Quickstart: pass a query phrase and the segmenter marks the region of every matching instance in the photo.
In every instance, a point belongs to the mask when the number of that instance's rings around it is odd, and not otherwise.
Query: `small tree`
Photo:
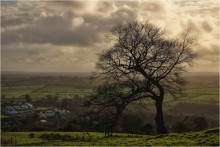
[[[25,96],[25,101],[31,103],[32,101],[31,96],[27,94]]]
[[[135,22],[116,26],[115,26],[107,37],[114,42],[113,47],[104,51],[98,55],[98,61],[96,65],[98,71],[94,73],[93,78],[102,78],[109,82],[98,91],[97,92],[96,104],[97,104],[103,108],[110,105],[115,109],[116,114],[111,127],[115,126],[115,122],[120,118],[122,112],[129,103],[145,98],[150,98],[155,101],[156,111],[156,115],[155,120],[157,128],[157,133],[162,134],[168,133],[164,124],[162,106],[165,92],[169,92],[174,97],[181,93],[186,82],[182,76],[185,71],[186,67],[192,65],[193,60],[196,56],[192,49],[195,45],[195,40],[190,35],[190,31],[188,30],[184,31],[181,35],[175,38],[171,38],[167,37],[164,31],[148,22],[144,23],[140,22]]]
[[[100,129],[104,129],[106,132],[106,136],[112,136],[113,130],[114,126],[115,127],[118,120],[121,116],[123,111],[126,106],[126,104],[124,101],[125,99],[122,90],[123,92],[123,86],[117,83],[106,83],[106,84],[99,87],[96,91],[96,95],[91,98],[93,99],[90,99],[90,106],[91,104],[96,107],[94,109],[96,110],[94,114],[94,110],[93,113],[92,111],[93,117],[95,113],[95,117],[92,118],[96,120],[97,121],[98,119],[98,123],[95,123],[100,126],[97,128],[103,127]]]

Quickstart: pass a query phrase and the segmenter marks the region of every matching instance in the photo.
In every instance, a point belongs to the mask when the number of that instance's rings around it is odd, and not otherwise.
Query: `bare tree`
[[[138,88],[129,80],[125,81],[123,80],[122,82],[114,81],[112,78],[111,83],[107,82],[103,85],[99,86],[96,91],[96,95],[91,98],[89,102],[91,104],[88,104],[94,106],[94,111],[89,115],[94,114],[98,117],[95,118],[96,121],[100,119],[99,123],[95,123],[98,125],[102,125],[102,129],[105,129],[106,133],[106,136],[112,136],[112,134],[116,125],[127,105],[134,101],[138,100],[142,98],[148,97],[152,96],[145,92],[148,87],[145,87],[143,82],[142,87]],[[139,83],[139,87],[142,81],[140,79],[139,82],[137,80],[134,82]],[[100,114],[98,115],[95,114]]]
[[[110,104],[115,107],[116,113],[113,127],[128,104],[134,101],[145,98],[150,98],[155,101],[156,111],[156,115],[155,120],[157,128],[157,133],[162,134],[168,133],[164,124],[162,105],[165,93],[166,92],[170,93],[174,97],[182,92],[185,84],[186,83],[182,75],[186,70],[186,66],[191,66],[196,55],[192,50],[196,43],[194,39],[190,35],[190,31],[186,30],[176,38],[171,38],[167,36],[163,30],[148,22],[144,23],[140,22],[134,22],[126,24],[114,26],[108,37],[114,43],[113,47],[109,48],[98,55],[97,70],[94,74],[93,78],[103,78],[110,84],[104,87],[104,89],[97,91],[97,97],[99,97],[99,105],[101,105],[103,109]]]

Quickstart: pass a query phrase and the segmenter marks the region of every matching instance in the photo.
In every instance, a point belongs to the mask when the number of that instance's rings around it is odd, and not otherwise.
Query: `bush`
[[[17,141],[17,140],[12,137],[10,138],[1,138],[1,145],[16,145]]]
[[[141,131],[145,133],[146,134],[150,135],[155,134],[153,127],[154,126],[150,124],[146,124],[142,127]]]
[[[34,138],[35,136],[35,134],[34,133],[30,133],[29,136],[29,138]]]
[[[86,136],[77,137],[79,136],[72,136],[67,134],[63,135],[51,133],[52,134],[43,134],[39,137],[46,140],[57,140],[68,141],[77,140],[82,141],[91,140],[89,139],[84,137]]]
[[[206,119],[203,117],[196,117],[186,116],[183,121],[179,122],[177,122],[177,123],[173,125],[172,130],[173,131],[179,133],[193,131],[198,131],[206,129],[208,126]]]

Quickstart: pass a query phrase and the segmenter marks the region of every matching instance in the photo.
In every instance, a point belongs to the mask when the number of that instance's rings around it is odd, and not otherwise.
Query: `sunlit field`
[[[216,129],[212,129],[199,132],[195,132],[178,134],[173,133],[168,135],[157,135],[153,136],[147,135],[138,135],[122,133],[115,133],[113,137],[109,138],[105,137],[103,133],[99,133],[89,132],[90,133],[82,132],[13,132],[3,132],[2,134],[1,141],[2,145],[11,146],[9,145],[24,146],[82,146],[80,145],[87,146],[116,146],[120,145],[127,146],[158,146],[156,145],[165,146],[174,146],[178,145],[191,146],[219,146],[219,130],[217,127]]]

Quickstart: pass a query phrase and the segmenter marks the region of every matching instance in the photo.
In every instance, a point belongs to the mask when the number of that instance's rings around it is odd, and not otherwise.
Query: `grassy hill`
[[[66,146],[95,146],[100,145],[104,146],[125,145],[136,145],[140,146],[145,145],[143,146],[150,145],[163,145],[172,146],[176,145],[191,146],[191,145],[196,146],[204,145],[205,146],[219,146],[219,128],[213,128],[215,129],[204,130],[206,131],[195,132],[183,133],[181,134],[173,133],[166,135],[157,135],[153,136],[147,135],[136,135],[121,133],[116,133],[113,137],[109,138],[105,137],[103,133],[98,133],[94,132],[88,133],[90,134],[79,132],[2,132],[1,137],[1,145],[4,146],[16,145],[21,146]]]

